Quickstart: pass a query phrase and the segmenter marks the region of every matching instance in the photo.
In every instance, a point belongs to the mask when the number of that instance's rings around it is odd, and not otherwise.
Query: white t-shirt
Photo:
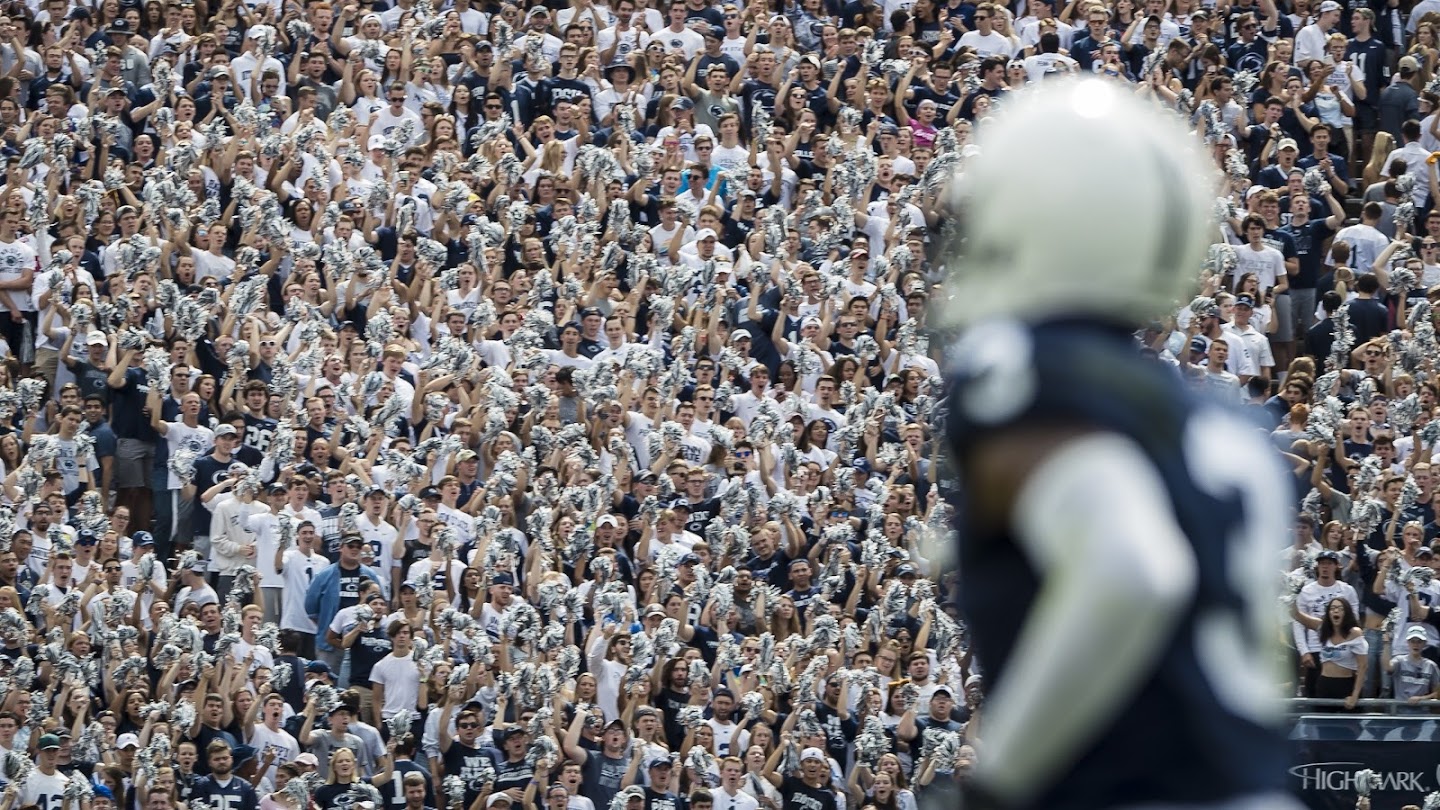
[[[258,722],[253,725],[249,743],[255,750],[257,759],[263,761],[265,753],[274,751],[274,759],[270,768],[265,771],[265,778],[274,781],[276,768],[295,759],[300,753],[298,744],[294,737],[282,729],[272,731],[262,723]]]
[[[267,511],[255,512],[245,517],[246,528],[253,533],[253,541],[256,547],[256,553],[254,564],[261,577],[260,586],[268,588],[285,588],[284,578],[274,568],[274,556],[278,547],[277,524],[276,516]]]
[[[982,35],[979,30],[972,30],[963,34],[957,44],[961,47],[971,47],[981,59],[998,56],[1007,59],[1014,55],[1015,46],[1013,41],[993,30],[989,35]]]
[[[370,681],[385,687],[384,699],[381,709],[382,718],[388,719],[402,710],[415,708],[418,700],[419,674],[412,652],[403,657],[398,657],[393,653],[386,656],[373,666],[370,672]]]
[[[48,775],[35,768],[26,780],[19,802],[24,805],[35,805],[44,810],[59,810],[65,802],[64,793],[68,780],[66,776],[58,771],[54,774]]]
[[[1358,275],[1371,273],[1373,263],[1389,244],[1389,240],[1375,227],[1361,223],[1343,228],[1335,235],[1335,240],[1347,243],[1351,248],[1351,265]]]
[[[1237,280],[1247,273],[1256,274],[1261,292],[1269,290],[1281,279],[1286,277],[1283,254],[1274,248],[1263,244],[1258,251],[1247,245],[1235,249],[1237,260],[1234,276]]]
[[[179,449],[184,448],[193,451],[197,460],[205,454],[213,445],[214,433],[207,427],[199,426],[191,428],[180,421],[168,423],[165,436],[172,459]],[[174,472],[167,469],[167,487],[172,490],[182,489],[182,484]]]
[[[314,577],[331,565],[328,559],[317,553],[308,557],[297,548],[291,548],[286,551],[282,559],[283,568],[282,575],[284,586],[280,627],[311,634],[317,633],[317,625],[306,613],[304,605],[306,591]]]
[[[683,28],[680,32],[676,32],[667,27],[651,35],[651,41],[658,41],[663,44],[667,52],[676,49],[683,50],[685,58],[688,61],[694,58],[704,47],[704,39],[700,34],[689,28]]]
[[[603,52],[618,41],[610,65],[623,64],[629,63],[629,55],[636,51],[643,51],[650,41],[650,35],[635,28],[632,21],[632,27],[627,31],[621,32],[615,27],[605,28],[597,33],[597,51]]]
[[[13,281],[22,278],[25,271],[35,271],[37,267],[37,254],[30,246],[17,239],[8,243],[0,241],[0,282]],[[5,291],[9,298],[20,311],[34,311],[35,308],[29,289],[15,289]],[[0,311],[9,312],[9,307],[0,301]]]

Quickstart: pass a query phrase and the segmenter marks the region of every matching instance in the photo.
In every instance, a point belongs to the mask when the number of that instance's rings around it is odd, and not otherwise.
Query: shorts
[[[1292,324],[1296,334],[1306,334],[1315,323],[1315,313],[1317,294],[1316,288],[1292,288],[1288,293],[1293,311]]]
[[[1364,102],[1358,102],[1354,104],[1355,112],[1352,119],[1354,130],[1358,132],[1375,132],[1378,128],[1378,108]]]
[[[154,447],[152,443],[132,439],[118,438],[113,465],[113,482],[116,489],[131,488],[150,488],[151,472],[153,467]]]
[[[1291,297],[1288,292],[1277,294],[1274,298],[1274,316],[1277,320],[1276,331],[1273,335],[1273,342],[1286,343],[1293,341],[1295,333],[1294,317]]]

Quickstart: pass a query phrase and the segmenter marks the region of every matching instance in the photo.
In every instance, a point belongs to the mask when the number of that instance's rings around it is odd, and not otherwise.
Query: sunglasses
[[[474,729],[479,727],[479,723],[460,723],[462,724],[457,724],[457,728],[462,729]]]

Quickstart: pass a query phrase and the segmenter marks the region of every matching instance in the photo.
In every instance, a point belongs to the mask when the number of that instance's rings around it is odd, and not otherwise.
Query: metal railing
[[[1378,715],[1397,715],[1396,709],[1402,708],[1440,710],[1440,700],[1428,700],[1413,704],[1405,700],[1389,698],[1363,698],[1356,702],[1356,713]],[[1288,715],[1294,716],[1306,714],[1306,709],[1345,709],[1345,699],[1296,697],[1285,699]],[[1428,716],[1429,712],[1415,716]]]

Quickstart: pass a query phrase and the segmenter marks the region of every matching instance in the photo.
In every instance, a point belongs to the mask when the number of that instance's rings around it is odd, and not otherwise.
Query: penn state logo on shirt
[[[1014,321],[995,321],[977,325],[965,335],[955,349],[955,377],[960,383],[958,394],[960,404],[968,418],[979,424],[996,424],[1015,417],[1031,402],[1037,388],[1037,381],[1030,360],[1034,347],[1029,333]]]
[[[195,453],[198,455],[203,454],[207,448],[205,442],[196,434],[191,434],[183,438],[180,444],[181,448]]]
[[[717,119],[725,113],[725,108],[718,104],[712,104],[707,108],[711,117]]]
[[[1236,71],[1249,71],[1257,73],[1263,71],[1264,65],[1264,59],[1258,54],[1252,51],[1247,51],[1237,62],[1236,67]]]
[[[673,38],[669,40],[669,45],[673,48],[683,48],[683,41],[678,38]]]

